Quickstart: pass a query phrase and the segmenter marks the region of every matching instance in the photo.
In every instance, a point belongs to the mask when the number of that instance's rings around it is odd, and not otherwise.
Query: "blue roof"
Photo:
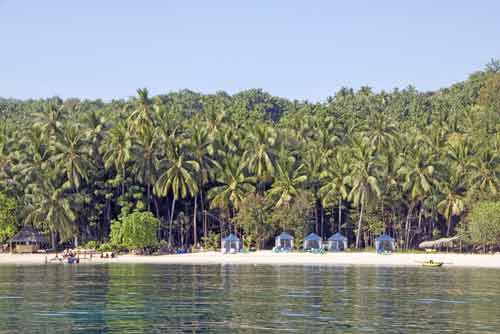
[[[382,234],[384,235],[381,235],[374,240],[378,241],[394,241],[394,239],[388,235],[386,234]]]
[[[321,236],[320,238],[317,234],[314,233],[312,233],[307,236],[306,236],[304,240],[309,241],[319,241],[321,240]]]
[[[328,241],[343,241],[347,239],[346,237],[339,232],[336,233],[329,238],[328,237]]]
[[[286,232],[283,232],[276,237],[282,240],[293,240],[294,238],[290,234]]]
[[[222,240],[224,241],[240,241],[240,239],[236,236],[233,234],[231,234],[229,235]]]

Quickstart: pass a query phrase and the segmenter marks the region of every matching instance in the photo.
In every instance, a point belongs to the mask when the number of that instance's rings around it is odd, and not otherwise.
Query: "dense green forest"
[[[275,234],[285,230],[300,238],[311,231],[325,237],[339,230],[349,237],[351,247],[371,247],[375,236],[385,232],[394,236],[400,248],[414,248],[420,241],[460,234],[467,242],[471,212],[478,203],[499,203],[500,115],[500,62],[492,61],[484,69],[473,74],[465,81],[434,92],[419,92],[413,87],[378,93],[366,86],[356,90],[343,88],[324,102],[293,101],[273,96],[261,90],[248,90],[232,95],[226,93],[202,94],[187,90],[150,97],[147,89],[139,89],[135,98],[111,101],[50,98],[41,100],[0,99],[0,242],[4,241],[24,224],[32,224],[52,236],[52,241],[60,245],[95,240],[100,243],[108,240],[113,221],[137,211],[149,211],[161,221],[156,238],[175,247],[192,245],[233,231],[243,236],[246,244],[255,248],[270,247]]]

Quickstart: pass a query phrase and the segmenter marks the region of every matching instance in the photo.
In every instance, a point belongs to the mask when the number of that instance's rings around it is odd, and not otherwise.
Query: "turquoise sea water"
[[[500,270],[443,268],[350,267],[214,265],[207,266],[189,265],[151,265],[110,264],[98,265],[0,266],[0,333],[99,333],[103,332],[124,333],[206,333],[264,333],[268,332],[327,333],[500,333]]]

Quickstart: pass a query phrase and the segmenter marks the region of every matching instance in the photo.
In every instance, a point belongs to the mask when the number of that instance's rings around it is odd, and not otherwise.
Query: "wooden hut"
[[[286,232],[282,232],[282,233],[275,237],[275,248],[279,250],[284,250],[289,251],[293,249],[293,243],[294,239],[293,236]]]
[[[304,250],[318,250],[322,248],[322,241],[321,237],[314,233],[312,233],[305,237],[303,246]]]
[[[236,235],[232,234],[231,234],[221,240],[221,252],[224,253],[235,253],[240,251],[242,247],[241,241]]]
[[[334,251],[336,252],[345,250],[348,246],[348,241],[347,237],[346,237],[339,232],[336,233],[328,238],[328,250],[330,251]]]
[[[391,252],[395,250],[395,240],[387,234],[383,234],[375,239],[375,246],[377,253],[382,253]]]
[[[9,242],[11,251],[18,253],[32,253],[36,252],[44,246],[48,244],[46,237],[41,233],[37,231],[30,225],[25,225],[15,236],[11,238]]]

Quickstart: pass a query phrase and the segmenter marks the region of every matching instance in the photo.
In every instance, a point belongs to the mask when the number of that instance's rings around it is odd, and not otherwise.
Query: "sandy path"
[[[471,267],[500,268],[500,255],[458,254],[440,253],[428,254],[397,253],[390,255],[382,255],[366,252],[350,252],[321,254],[299,253],[281,253],[277,254],[270,251],[259,251],[246,254],[223,255],[217,252],[209,252],[177,255],[143,256],[123,255],[113,259],[103,259],[95,258],[90,261],[82,259],[81,263],[146,263],[169,264],[260,264],[293,265],[367,265],[390,266],[418,266],[420,262],[431,259],[444,262],[450,267]],[[45,264],[45,259],[53,258],[53,254],[26,254],[20,255],[0,254],[0,264]]]

